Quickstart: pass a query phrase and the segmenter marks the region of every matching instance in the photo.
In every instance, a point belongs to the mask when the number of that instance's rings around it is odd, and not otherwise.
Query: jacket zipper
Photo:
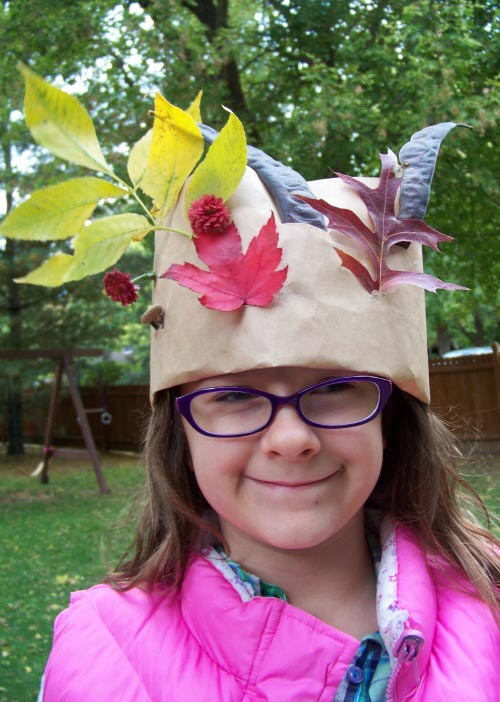
[[[386,698],[387,702],[397,702],[395,695],[396,682],[402,667],[407,664],[412,663],[414,672],[416,685],[420,684],[420,677],[416,661],[418,655],[424,640],[420,632],[416,631],[410,631],[401,637],[396,646],[394,652],[397,658],[397,662],[389,680],[386,693]]]

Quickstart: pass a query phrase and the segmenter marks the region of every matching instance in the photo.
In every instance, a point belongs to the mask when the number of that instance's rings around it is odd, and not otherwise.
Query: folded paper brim
[[[413,286],[404,285],[388,293],[369,294],[351,272],[342,266],[334,245],[361,257],[361,252],[344,236],[306,224],[281,224],[272,200],[259,178],[251,169],[247,169],[240,185],[227,204],[241,235],[244,251],[274,211],[278,222],[279,246],[284,250],[281,267],[288,266],[287,281],[268,307],[245,306],[233,313],[207,309],[198,302],[197,294],[173,281],[157,277],[152,302],[164,309],[164,327],[152,332],[151,357],[151,393],[194,380],[252,369],[283,366],[321,368],[374,374],[389,378],[403,390],[428,403],[429,392],[424,291]],[[158,277],[174,263],[190,262],[203,268],[190,239],[167,231],[158,231],[155,240],[155,271]],[[337,206],[354,210],[366,223],[370,223],[365,207],[355,192],[336,178],[309,183],[315,195]],[[422,271],[421,245],[412,244],[407,248],[392,246],[388,262],[391,269]],[[167,224],[177,229],[190,231],[181,197]],[[364,179],[376,187],[377,179]]]

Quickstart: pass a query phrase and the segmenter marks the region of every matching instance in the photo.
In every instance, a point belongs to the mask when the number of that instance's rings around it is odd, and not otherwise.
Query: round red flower
[[[188,211],[188,216],[193,230],[196,235],[216,233],[223,233],[229,226],[232,220],[229,212],[222,199],[211,195],[206,195],[201,197],[192,203]]]
[[[106,295],[116,302],[120,302],[124,306],[134,303],[138,298],[138,294],[139,286],[132,283],[130,274],[122,272],[115,268],[105,274],[103,281]]]

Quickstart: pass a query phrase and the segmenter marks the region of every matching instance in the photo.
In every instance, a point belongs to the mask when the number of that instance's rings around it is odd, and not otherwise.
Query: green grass
[[[492,519],[491,529],[500,539],[500,446],[497,441],[493,447],[494,451],[485,451],[481,453],[472,453],[464,459],[463,466],[461,471],[463,476],[477,492],[490,512]]]
[[[57,613],[67,605],[70,592],[88,587],[98,581],[128,545],[129,533],[113,526],[128,512],[130,503],[142,478],[137,457],[110,455],[103,457],[103,469],[112,494],[100,496],[94,473],[89,463],[61,460],[53,461],[50,485],[42,485],[37,478],[28,477],[38,462],[38,456],[33,454],[18,458],[0,456],[0,603],[0,702],[28,702],[36,699],[39,683],[51,645],[53,620]]]
[[[39,683],[51,645],[53,618],[67,605],[70,592],[88,587],[101,579],[105,571],[115,563],[131,537],[132,528],[114,526],[127,514],[142,478],[137,457],[112,454],[103,457],[103,466],[111,494],[103,496],[99,494],[93,470],[88,463],[59,460],[53,462],[50,485],[43,485],[29,475],[38,462],[38,456],[32,453],[19,458],[0,455],[0,702],[30,702],[36,699]],[[500,503],[500,454],[466,459],[464,472],[490,508],[498,510]]]

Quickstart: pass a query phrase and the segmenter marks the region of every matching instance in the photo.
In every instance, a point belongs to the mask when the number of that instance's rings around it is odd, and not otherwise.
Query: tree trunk
[[[8,440],[7,453],[10,455],[21,455],[24,453],[23,432],[23,416],[22,393],[21,385],[19,381],[19,376],[13,376],[9,385],[9,390],[7,398],[7,432]]]
[[[219,78],[225,89],[227,97],[224,103],[233,110],[245,125],[245,129],[251,143],[257,147],[260,143],[260,134],[253,114],[247,104],[241,81],[241,75],[236,56],[229,50],[227,55],[224,59]],[[229,28],[229,0],[181,0],[181,5],[195,16],[202,25],[208,42],[213,45],[216,40],[219,30]],[[157,9],[157,4],[152,0],[139,0],[139,4],[145,11],[149,13],[154,22],[161,26],[160,14]]]
[[[14,349],[22,349],[22,338],[21,305],[18,285],[13,280],[16,276],[16,258],[17,240],[7,239],[5,249],[5,258],[7,265],[7,306],[9,330],[9,348]],[[9,455],[20,455],[24,453],[23,434],[22,374],[15,369],[9,377],[9,388],[7,396],[7,428],[8,446],[7,450]],[[12,208],[13,204],[13,195],[11,185],[11,152],[10,145],[4,145],[3,150],[4,151],[7,215]]]
[[[451,341],[449,333],[447,328],[442,325],[439,325],[437,332],[438,353],[440,357],[451,349]]]

